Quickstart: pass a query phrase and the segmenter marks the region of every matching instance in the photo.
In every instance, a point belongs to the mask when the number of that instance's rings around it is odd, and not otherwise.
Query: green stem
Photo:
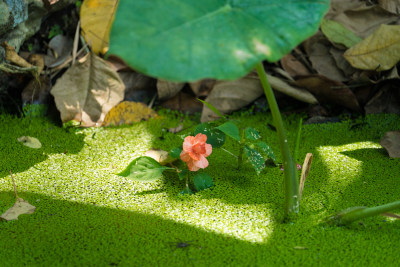
[[[239,144],[240,145],[239,149],[238,160],[238,170],[240,170],[242,165],[243,159],[244,141],[243,143],[244,137],[244,130],[242,130],[241,136]]]
[[[335,225],[345,225],[364,218],[379,215],[396,209],[400,209],[400,201],[396,201],[391,203],[375,207],[368,208],[366,207],[353,207],[340,212],[332,217],[328,218],[328,223]]]
[[[283,160],[285,181],[285,204],[284,208],[285,214],[285,219],[289,219],[290,215],[297,213],[299,209],[299,186],[297,176],[297,172],[295,164],[291,156],[290,151],[281,116],[274,94],[270,85],[267,79],[267,77],[261,61],[256,65],[256,69],[265,93],[270,108],[272,113],[273,119],[277,132],[279,140],[281,152]]]

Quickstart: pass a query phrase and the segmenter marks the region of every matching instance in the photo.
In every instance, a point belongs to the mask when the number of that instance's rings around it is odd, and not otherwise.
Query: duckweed
[[[305,156],[308,151],[314,154],[313,164],[305,185],[299,216],[293,223],[281,224],[283,216],[283,172],[278,168],[267,167],[257,177],[248,161],[238,172],[236,159],[222,150],[215,149],[209,158],[210,165],[206,170],[213,178],[215,187],[190,196],[176,196],[185,183],[172,174],[165,174],[163,179],[148,183],[141,183],[117,176],[132,160],[152,148],[168,150],[183,143],[180,135],[194,131],[194,127],[175,135],[164,130],[181,124],[179,116],[165,114],[149,121],[137,123],[131,126],[67,131],[44,119],[34,118],[30,121],[0,114],[0,214],[12,206],[14,201],[13,190],[8,170],[13,170],[19,195],[38,208],[33,215],[21,215],[18,221],[0,221],[0,261],[2,266],[104,266],[108,265],[179,266],[226,266],[258,265],[287,266],[368,265],[395,266],[400,252],[400,245],[396,236],[400,236],[400,221],[381,217],[369,218],[346,227],[329,227],[322,223],[324,218],[334,212],[353,206],[375,206],[398,200],[400,193],[400,160],[389,158],[379,144],[380,139],[387,130],[400,130],[400,116],[384,114],[365,116],[365,125],[352,129],[352,121],[303,126],[299,156]],[[270,145],[280,159],[276,133],[269,129],[265,122],[271,120],[268,114],[236,116],[242,127],[254,127],[261,133],[262,141]],[[39,149],[30,149],[18,143],[17,138],[26,135],[38,138],[43,146]],[[289,143],[295,143],[297,116],[286,122]],[[228,138],[224,148],[235,151],[239,146]],[[186,128],[194,123],[186,118],[183,122]],[[178,242],[191,244],[183,248],[175,246]]]

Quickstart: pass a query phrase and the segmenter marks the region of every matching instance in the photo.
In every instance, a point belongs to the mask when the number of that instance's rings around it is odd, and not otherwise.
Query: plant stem
[[[383,205],[369,208],[365,207],[354,207],[340,212],[332,217],[328,218],[328,223],[336,225],[345,225],[358,220],[368,217],[379,215],[392,210],[400,209],[400,201],[397,201]]]
[[[229,154],[236,158],[237,158],[239,157],[233,154],[233,153],[228,150],[224,149],[226,148],[220,147],[220,149]]]
[[[277,132],[279,140],[281,152],[283,160],[284,171],[285,181],[285,204],[284,208],[285,214],[285,219],[289,219],[290,215],[298,213],[299,207],[299,188],[297,176],[297,172],[295,164],[291,155],[283,123],[279,109],[274,94],[270,85],[267,79],[267,77],[261,61],[256,65],[256,69],[265,93],[270,108],[272,113],[273,119]]]
[[[242,169],[241,168],[242,163],[243,159],[244,142],[244,130],[242,130],[242,131],[239,144],[240,148],[239,146],[238,162],[238,170]]]

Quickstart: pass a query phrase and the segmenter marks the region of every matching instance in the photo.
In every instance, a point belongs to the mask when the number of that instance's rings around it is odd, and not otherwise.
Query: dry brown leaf
[[[301,176],[299,186],[299,198],[301,198],[304,187],[305,182],[310,170],[313,158],[313,154],[311,153],[307,153],[302,168]]]
[[[338,67],[335,61],[330,52],[330,50],[332,47],[331,43],[320,33],[310,38],[305,41],[304,45],[307,55],[308,55],[313,67],[317,72],[317,73],[322,75],[332,80],[337,81],[345,81],[349,80]]]
[[[28,84],[23,90],[21,94],[22,101],[25,105],[27,103],[40,104],[46,104],[47,101],[50,94],[51,87],[51,83],[48,76],[39,76],[38,80],[34,78]]]
[[[331,103],[343,106],[355,111],[360,111],[360,107],[356,97],[352,91],[348,87],[342,83],[328,79],[328,78],[321,75],[312,75],[303,77],[296,80],[296,85],[305,88],[315,95],[320,102],[327,103]]]
[[[28,147],[38,149],[42,146],[40,142],[37,138],[28,136],[22,136],[16,139],[24,145]]]
[[[344,56],[353,67],[360,69],[382,71],[390,69],[400,61],[400,25],[381,25],[374,33],[345,52]]]
[[[384,9],[391,13],[395,14],[400,15],[400,0],[378,0],[379,6],[380,6]]]
[[[202,111],[203,105],[200,101],[198,101],[196,97],[190,94],[182,92],[180,92],[173,97],[163,102],[162,102],[161,106],[165,108],[174,110],[178,110],[184,113],[189,113],[191,114]]]
[[[4,212],[0,217],[2,219],[9,221],[14,220],[18,220],[18,216],[24,214],[33,214],[36,208],[36,207],[32,205],[27,201],[21,198],[18,198],[13,206]]]
[[[311,93],[304,89],[293,86],[290,85],[281,79],[273,76],[267,75],[268,80],[270,84],[273,89],[292,97],[300,101],[311,104],[316,104],[319,102],[318,101]]]
[[[256,99],[261,96],[264,92],[258,77],[251,74],[240,79],[232,81],[217,81],[213,89],[205,101],[211,104],[216,108],[223,114],[229,113],[233,111],[237,110],[251,103]],[[215,113],[208,108],[209,107],[204,106],[201,118],[201,122],[205,122],[216,119]]]
[[[198,81],[189,83],[190,86],[196,97],[203,97],[207,96],[214,86],[216,82],[216,80],[212,79],[205,79]]]
[[[105,116],[111,108],[123,100],[125,87],[122,81],[114,70],[110,67],[108,63],[93,53],[88,54],[65,72],[62,77],[58,79],[51,92],[55,99],[56,105],[61,114],[61,118],[63,122],[73,120],[81,122],[81,126],[100,126],[104,120]]]
[[[117,126],[125,124],[131,124],[135,122],[139,122],[143,120],[147,120],[157,116],[156,112],[148,107],[144,104],[139,102],[133,102],[125,101],[120,103],[111,109],[106,116],[104,121],[103,126]]]
[[[382,24],[399,24],[400,20],[400,17],[394,14],[388,12],[378,5],[371,5],[367,3],[370,1],[351,0],[353,1],[345,0],[331,0],[331,7],[324,19],[330,19],[338,22],[348,29],[355,33],[359,37],[364,38],[368,36]]]
[[[381,146],[385,148],[391,158],[400,158],[400,131],[389,131],[391,132],[386,132],[380,142]]]
[[[163,100],[169,99],[177,95],[178,91],[179,93],[184,86],[186,84],[182,82],[173,82],[159,79],[157,82],[158,99]]]
[[[311,74],[307,68],[298,60],[291,54],[288,54],[281,59],[282,68],[287,72],[294,78],[298,76],[303,76]]]
[[[51,39],[48,45],[47,55],[45,57],[45,65],[50,68],[53,68],[58,66],[62,64],[68,59],[72,52],[73,44],[73,40],[70,38],[66,36],[61,35],[57,35]]]
[[[399,81],[393,82],[395,81],[387,81],[389,82],[384,82],[380,89],[367,103],[364,108],[366,114],[385,113],[391,113],[400,114],[400,89],[399,91],[400,83]]]
[[[18,55],[13,46],[9,45],[6,41],[1,44],[5,51],[5,56],[6,60],[18,66],[26,68],[30,68],[34,66],[33,65],[29,63],[24,59]]]
[[[332,46],[329,50],[329,52],[334,60],[335,61],[335,65],[344,75],[344,79],[341,81],[346,81],[352,79],[355,74],[359,72],[359,71],[351,66],[347,60],[343,57],[344,51],[336,48]]]
[[[92,48],[92,51],[97,54],[104,54],[107,52],[109,43],[109,36],[112,24],[118,3],[118,1],[112,0],[85,0],[82,4],[80,14],[81,22],[81,26],[84,38],[89,44]]]

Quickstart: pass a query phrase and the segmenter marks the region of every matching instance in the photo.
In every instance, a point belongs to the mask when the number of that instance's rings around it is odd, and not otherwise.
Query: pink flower
[[[183,149],[180,155],[181,160],[187,163],[188,167],[190,171],[197,171],[201,168],[206,168],[209,164],[206,158],[208,156],[212,153],[212,146],[206,143],[207,137],[205,134],[200,133],[195,136],[187,136],[184,140]]]

